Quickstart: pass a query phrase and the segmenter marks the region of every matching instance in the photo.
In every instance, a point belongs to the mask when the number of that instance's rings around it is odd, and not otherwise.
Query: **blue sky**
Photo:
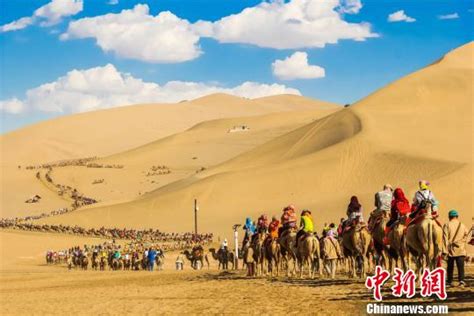
[[[154,0],[130,1],[120,0],[114,5],[108,4],[109,0],[52,0],[72,5],[68,8],[37,10],[52,1],[46,0],[0,0],[0,25],[4,26],[23,17],[33,17],[30,25],[18,30],[4,30],[0,34],[1,60],[0,95],[3,105],[0,113],[2,133],[42,120],[76,112],[120,105],[113,102],[176,101],[218,89],[245,96],[255,96],[296,90],[303,95],[342,104],[354,102],[392,81],[433,62],[448,51],[473,40],[473,1],[461,0],[420,0],[416,1],[374,0],[361,1],[361,7],[351,12],[342,12],[340,7],[322,10],[326,15],[338,10],[337,26],[328,26],[305,33],[305,28],[285,36],[280,24],[275,24],[272,36],[258,33],[240,13],[260,5],[261,1],[207,0]],[[112,13],[120,16],[123,10],[131,10],[138,4],[148,4],[149,11],[145,16],[152,18],[164,11],[170,11],[176,24],[186,30],[176,35],[177,41],[169,38],[169,34],[148,41],[146,36],[154,36],[157,25],[149,32],[133,34],[135,25],[126,26],[132,37],[123,42],[117,34],[104,33],[110,25],[96,27],[83,19]],[[307,63],[301,68],[291,56],[300,51],[299,58],[306,54]],[[281,61],[282,70],[290,79],[276,73],[272,65],[277,60]],[[250,21],[273,26],[265,20],[266,16],[255,15]],[[107,49],[95,43],[101,35],[112,47]],[[405,13],[397,15],[401,21],[390,22],[387,16],[401,10]],[[218,22],[233,14],[238,16],[230,25]],[[364,41],[355,40],[354,30],[366,32]],[[346,39],[337,36],[347,21],[352,26],[344,31]],[[207,22],[203,31],[195,31],[199,20]],[[285,10],[285,4],[279,3],[267,10]],[[329,38],[323,47],[311,43]],[[37,89],[47,83],[55,83],[54,87]],[[236,30],[249,30],[247,34],[235,35]],[[71,29],[70,24],[78,21],[78,29]],[[360,2],[357,0],[341,0],[346,4]],[[162,89],[170,81],[181,82]],[[182,57],[172,53],[183,48]],[[314,0],[316,10],[323,1]],[[60,36],[65,33],[70,34],[66,40]],[[253,82],[250,86],[240,86],[245,82]],[[79,71],[76,75],[68,73],[75,69]],[[310,0],[298,0],[307,3],[314,2]],[[62,10],[58,16],[54,10]],[[273,36],[276,41],[268,41]]]

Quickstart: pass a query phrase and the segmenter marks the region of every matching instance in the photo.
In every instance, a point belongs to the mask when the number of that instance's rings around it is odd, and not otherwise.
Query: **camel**
[[[289,277],[296,274],[296,232],[294,228],[290,228],[283,232],[280,238],[281,253],[283,260],[286,264],[287,276]],[[290,262],[292,264],[290,267]]]
[[[372,236],[374,244],[375,251],[378,257],[376,264],[380,265],[386,269],[390,269],[391,272],[393,272],[393,268],[391,265],[392,262],[389,257],[390,253],[388,247],[384,244],[383,240],[385,236],[385,228],[390,218],[389,211],[384,211],[380,210],[380,216],[373,220],[377,221],[374,225],[372,231]]]
[[[216,252],[215,248],[209,248],[209,252],[210,252],[213,258],[213,259],[218,261],[218,269],[220,270],[222,266],[223,271],[228,269],[228,263],[231,262],[232,264],[232,270],[234,267],[234,258],[233,253],[228,251],[227,247],[225,250],[221,248]]]
[[[349,273],[352,278],[356,276],[356,272],[357,268],[356,264],[359,263],[360,273],[360,278],[365,278],[366,274],[366,268],[365,266],[367,256],[368,256],[371,237],[366,226],[358,224],[347,231],[343,233],[342,241],[343,251],[347,258],[349,262]],[[370,260],[368,260],[368,266],[370,269]]]
[[[265,254],[266,260],[268,264],[268,271],[270,272],[270,276],[273,277],[274,275],[274,271],[276,271],[276,276],[278,277],[279,276],[279,272],[281,256],[281,247],[277,239],[275,238],[269,238],[265,243]]]
[[[400,268],[399,262],[401,262],[401,268],[406,272],[408,268],[408,263],[407,259],[408,257],[408,253],[406,245],[405,230],[405,218],[401,218],[395,225],[392,230],[388,233],[387,238],[388,238],[390,247],[389,252],[390,265],[391,269],[395,268]]]
[[[416,260],[416,266],[417,274],[421,275],[423,269],[426,268],[432,269],[436,268],[437,260],[438,256],[441,254],[442,244],[442,230],[432,217],[431,212],[431,204],[427,202],[426,211],[419,211],[425,215],[418,215],[423,217],[418,221],[417,219],[408,225],[406,233],[406,242],[409,253],[412,255],[414,260]],[[409,260],[407,264],[411,264]]]
[[[95,252],[92,256],[92,263],[91,267],[93,270],[97,270],[99,266],[99,261],[97,252],[96,254]]]
[[[83,270],[87,270],[88,269],[89,261],[88,257],[85,255],[83,255],[80,262],[82,263],[80,265]]]
[[[191,262],[191,266],[193,269],[200,270],[204,265],[204,259],[206,262],[209,270],[209,261],[207,255],[204,255],[202,247],[197,247],[193,248],[191,253],[188,249],[183,252],[187,259]]]
[[[250,247],[252,247],[254,251],[253,254],[254,259],[256,266],[256,275],[259,276],[263,275],[265,272],[265,263],[266,259],[265,255],[264,242],[268,234],[264,233],[258,233],[256,237],[252,241]]]
[[[157,270],[159,271],[163,270],[164,262],[164,256],[162,255],[157,255],[155,259],[156,264],[157,266]]]
[[[310,278],[314,278],[314,271],[315,261],[314,263],[315,256],[320,259],[320,251],[319,242],[317,238],[311,233],[301,237],[298,241],[297,252],[297,257],[299,265],[300,273],[300,278],[303,277],[305,265],[308,267],[308,274]],[[321,276],[321,265],[317,262],[319,273]]]
[[[104,271],[105,269],[106,263],[106,259],[105,257],[101,257],[100,259],[99,268],[100,271]]]

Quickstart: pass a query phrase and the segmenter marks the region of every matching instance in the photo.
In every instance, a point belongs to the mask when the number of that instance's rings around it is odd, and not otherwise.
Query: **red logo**
[[[445,285],[445,280],[446,272],[443,268],[439,267],[432,271],[427,270],[429,269],[424,269],[420,282],[421,292],[421,296],[428,297],[434,295],[438,296],[439,299],[444,300],[447,298],[446,290]]]
[[[395,281],[395,285],[391,287],[392,291],[392,294],[397,297],[401,297],[404,293],[406,296],[408,298],[414,297],[416,289],[416,285],[415,280],[416,280],[416,276],[413,270],[409,270],[405,273],[400,268],[395,268],[395,274],[392,279]]]
[[[446,270],[440,267],[431,271],[427,269],[424,269],[420,281],[420,295],[423,297],[429,297],[435,294],[440,300],[445,300],[447,297],[445,282],[446,278]],[[392,279],[395,284],[391,287],[392,293],[395,297],[401,297],[405,294],[407,298],[412,298],[416,293],[416,276],[413,270],[409,270],[405,272],[399,268],[395,268],[395,273]],[[369,290],[373,290],[373,295],[376,301],[380,301],[383,299],[382,294],[382,287],[390,277],[389,271],[385,270],[380,266],[376,266],[375,273],[373,276],[367,277],[365,285]]]
[[[389,279],[390,275],[390,273],[379,266],[376,266],[375,273],[375,275],[371,277],[367,277],[366,282],[365,284],[368,289],[373,289],[374,298],[378,301],[382,300],[381,288],[385,282]]]

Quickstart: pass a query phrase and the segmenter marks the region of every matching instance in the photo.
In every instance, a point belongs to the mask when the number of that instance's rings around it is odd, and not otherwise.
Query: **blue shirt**
[[[148,260],[150,261],[154,261],[156,257],[157,253],[155,250],[150,250],[148,253]]]

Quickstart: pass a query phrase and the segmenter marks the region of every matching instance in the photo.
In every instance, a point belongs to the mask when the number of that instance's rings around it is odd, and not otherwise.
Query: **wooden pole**
[[[197,203],[197,199],[194,199],[194,214],[195,230],[195,237],[197,238],[198,231],[197,216],[198,207]]]

